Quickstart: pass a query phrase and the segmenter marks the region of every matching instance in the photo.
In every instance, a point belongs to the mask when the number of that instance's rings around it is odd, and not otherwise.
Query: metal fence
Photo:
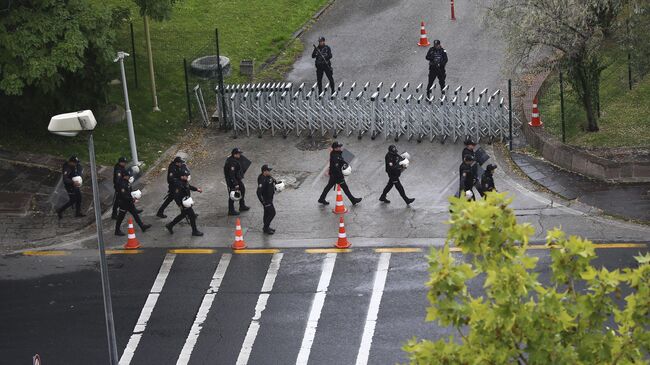
[[[346,136],[356,135],[359,139],[366,134],[372,139],[382,136],[397,141],[402,138],[419,142],[426,139],[433,141],[437,139],[443,144],[448,139],[455,142],[460,138],[470,137],[477,141],[507,140],[510,130],[516,135],[522,124],[514,115],[510,127],[507,94],[498,89],[489,94],[488,89],[478,90],[473,87],[466,91],[460,86],[451,91],[447,85],[444,90],[435,90],[435,84],[429,98],[421,84],[413,88],[408,82],[399,89],[394,82],[390,86],[380,83],[375,87],[353,83],[348,88],[341,82],[336,88],[334,93],[324,92],[318,95],[316,84],[310,87],[303,84],[296,86],[290,83],[269,83],[265,84],[232,84],[224,86],[229,116],[227,122],[234,131],[235,136],[256,134],[260,137],[267,133],[286,137],[291,134]]]

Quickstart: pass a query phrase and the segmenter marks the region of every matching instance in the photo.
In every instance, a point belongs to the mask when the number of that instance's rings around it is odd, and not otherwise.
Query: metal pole
[[[111,365],[118,365],[119,360],[117,347],[113,314],[111,294],[105,250],[103,237],[103,233],[98,184],[93,136],[91,131],[88,141],[89,156],[91,172],[94,210],[99,254],[100,258],[100,268],[105,316],[109,355],[109,360]]]
[[[149,72],[150,76],[152,97],[153,105],[153,111],[156,112],[160,111],[158,104],[157,96],[156,92],[155,75],[154,71],[152,51],[151,46],[150,33],[148,17],[146,14],[143,18],[144,22],[144,26],[147,52],[148,56]]]
[[[188,117],[188,121],[192,122],[192,115],[190,97],[189,85],[186,58],[184,58],[183,61],[184,69],[185,87],[187,103]]]
[[[223,82],[223,73],[222,66],[220,60],[219,38],[218,33],[218,28],[215,28],[216,47],[218,64],[218,74],[219,90],[221,98],[221,103],[222,119],[221,123],[223,128],[226,129],[228,128],[227,123],[227,108],[225,100],[225,92]]]
[[[137,90],[138,86],[137,67],[136,58],[136,54],[134,36],[133,24],[131,21],[130,26],[131,39],[132,47],[132,52],[133,58],[132,56],[133,64],[133,68],[135,87]]]
[[[632,82],[632,77],[631,58],[631,54],[629,51],[627,55],[628,57],[628,78],[629,90],[632,90],[633,83]]]
[[[560,119],[562,122],[562,143],[566,143],[566,126],[564,120],[564,80],[562,77],[562,71],[560,71]]]
[[[509,150],[512,151],[513,149],[513,129],[512,108],[512,81],[510,78],[508,81],[508,101],[509,123]]]
[[[125,101],[125,106],[128,132],[133,163],[136,165],[140,165],[138,158],[134,130],[133,125],[132,116],[129,103],[128,91],[126,78],[124,64],[124,57],[129,56],[129,54],[121,51],[117,53],[117,57],[114,62],[120,61],[120,66],[122,81],[123,90]]]

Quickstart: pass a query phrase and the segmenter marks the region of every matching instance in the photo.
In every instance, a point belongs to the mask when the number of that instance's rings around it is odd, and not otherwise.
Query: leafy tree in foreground
[[[547,245],[551,246],[550,283],[541,283],[536,270],[538,258],[525,255],[533,228],[527,224],[517,224],[513,210],[509,206],[511,200],[501,193],[488,193],[486,200],[471,202],[451,197],[451,224],[445,248],[431,251],[429,258],[430,280],[428,298],[431,303],[425,320],[456,329],[457,335],[435,341],[411,339],[404,348],[413,364],[628,364],[648,364],[650,345],[650,254],[637,257],[638,267],[612,271],[592,266],[590,262],[595,256],[594,246],[590,241],[572,236],[567,238],[558,228],[547,233]],[[466,262],[456,261],[450,254],[450,245],[457,245],[466,256]],[[482,283],[483,295],[473,295],[466,284],[471,280]],[[629,292],[621,302],[624,292]]]

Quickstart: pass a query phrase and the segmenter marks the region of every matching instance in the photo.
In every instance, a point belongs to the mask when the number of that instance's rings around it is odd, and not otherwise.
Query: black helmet
[[[130,177],[134,175],[132,169],[129,168],[128,170],[127,168],[123,174],[123,177]]]
[[[119,157],[118,162],[119,163],[125,163],[127,162],[127,158],[123,156],[121,157]]]
[[[332,149],[338,148],[343,146],[344,145],[337,141],[334,141],[331,146]]]
[[[436,46],[440,45],[440,40],[437,40],[437,39],[433,41],[433,45]]]
[[[176,156],[173,161],[173,163],[183,163],[185,162],[182,157],[178,156]]]
[[[231,152],[231,156],[234,156],[236,154],[241,154],[243,152],[240,148],[236,147],[237,148],[233,148],[233,150]]]
[[[395,145],[391,145],[388,147],[388,151],[392,153],[397,153],[397,147]]]
[[[319,42],[324,41],[325,41],[325,37],[321,36],[318,38],[318,40]]]
[[[78,163],[79,162],[79,158],[75,155],[71,155],[68,160],[70,162],[74,162]]]
[[[467,162],[471,162],[475,160],[474,156],[470,154],[468,154],[464,156],[463,160]]]
[[[492,164],[488,164],[486,168],[486,170],[491,171],[495,170],[496,168],[497,170],[497,165]]]
[[[189,169],[185,168],[182,168],[180,172],[179,171],[179,176],[189,176],[190,174],[190,173]]]
[[[472,139],[468,137],[464,142],[464,143],[466,146],[471,145],[476,145],[476,144]]]

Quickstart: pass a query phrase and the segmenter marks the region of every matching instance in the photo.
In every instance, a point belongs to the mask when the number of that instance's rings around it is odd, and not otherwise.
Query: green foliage
[[[147,16],[154,20],[158,21],[162,21],[170,19],[173,7],[177,0],[133,0],[137,5],[139,7],[141,16]]]
[[[637,257],[638,267],[612,271],[591,266],[591,262],[596,256],[592,242],[574,236],[568,237],[557,228],[547,233],[547,245],[551,247],[550,283],[541,283],[536,272],[538,258],[525,255],[529,238],[534,232],[529,224],[517,224],[514,213],[509,206],[511,201],[505,194],[488,193],[486,199],[473,202],[451,197],[451,226],[444,249],[432,249],[429,258],[430,280],[428,298],[431,304],[425,320],[456,328],[458,335],[435,341],[411,339],[404,347],[412,364],[647,364],[650,349],[650,254]],[[469,259],[465,262],[457,262],[450,253],[450,245],[457,245]],[[472,294],[467,286],[470,280],[482,280],[484,295]],[[622,298],[622,290],[628,290],[624,305],[614,300]]]

